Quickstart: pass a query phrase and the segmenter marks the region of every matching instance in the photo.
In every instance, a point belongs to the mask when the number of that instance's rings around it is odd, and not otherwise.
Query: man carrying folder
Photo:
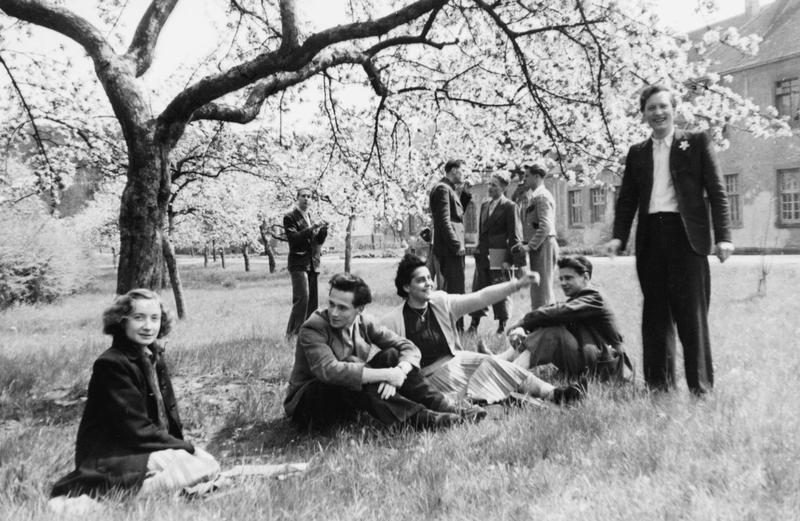
[[[480,211],[478,245],[475,253],[476,265],[471,291],[475,292],[485,287],[510,280],[513,261],[512,250],[521,243],[521,231],[516,204],[504,196],[510,180],[502,173],[496,173],[491,177],[488,190],[490,199],[482,203]],[[497,333],[504,333],[511,311],[511,299],[508,297],[493,305],[494,318],[498,321]],[[488,307],[471,313],[472,320],[468,332],[475,334],[482,317],[488,315]]]

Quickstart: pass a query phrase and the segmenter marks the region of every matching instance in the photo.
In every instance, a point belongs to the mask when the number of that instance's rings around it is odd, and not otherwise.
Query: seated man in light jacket
[[[378,324],[361,312],[372,299],[370,288],[362,279],[354,275],[343,273],[334,276],[330,281],[329,303],[327,309],[317,311],[301,326],[297,340],[294,365],[284,406],[287,415],[300,426],[310,428],[324,428],[352,419],[358,411],[365,411],[386,426],[405,424],[415,428],[436,428],[447,427],[464,419],[478,420],[486,416],[486,411],[478,407],[458,408],[441,393],[430,386],[419,370],[420,353],[414,344]]]

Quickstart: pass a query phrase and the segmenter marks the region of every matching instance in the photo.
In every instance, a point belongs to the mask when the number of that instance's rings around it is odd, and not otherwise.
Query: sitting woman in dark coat
[[[95,361],[88,389],[88,397],[78,431],[75,456],[76,469],[58,481],[52,491],[52,496],[79,496],[83,494],[96,497],[112,490],[147,493],[179,489],[215,476],[219,471],[219,466],[212,456],[183,439],[182,428],[171,383],[163,356],[163,348],[155,341],[170,332],[171,321],[157,294],[147,289],[136,289],[118,297],[103,315],[104,333],[113,336],[112,346]]]

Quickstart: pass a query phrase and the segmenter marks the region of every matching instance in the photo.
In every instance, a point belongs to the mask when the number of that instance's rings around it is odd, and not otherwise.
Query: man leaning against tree
[[[312,222],[309,212],[313,195],[311,189],[304,187],[297,190],[295,208],[284,216],[283,223],[284,229],[289,245],[288,262],[287,267],[291,277],[292,287],[292,307],[286,331],[286,337],[295,335],[303,323],[318,306],[318,271],[320,263],[321,247],[327,236],[328,230],[326,222]]]
[[[713,370],[708,322],[710,295],[710,278],[708,257],[714,250],[722,263],[733,253],[727,199],[712,144],[705,133],[686,132],[675,128],[676,94],[664,85],[651,85],[644,89],[639,100],[643,119],[652,129],[652,137],[630,148],[616,205],[612,239],[605,245],[606,252],[612,256],[625,248],[634,216],[638,213],[636,237],[636,267],[643,295],[642,329],[644,379],[650,389],[667,390],[675,386],[675,325],[683,347],[686,378],[689,389],[696,395],[703,395],[713,388]]]

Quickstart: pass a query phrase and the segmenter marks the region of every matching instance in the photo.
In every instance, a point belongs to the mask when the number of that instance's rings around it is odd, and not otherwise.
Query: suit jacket
[[[167,449],[184,449],[193,454],[195,448],[188,442],[183,440],[182,427],[172,386],[162,354],[163,350],[154,344],[150,347],[156,354],[155,370],[169,424],[166,430],[160,426],[155,394],[148,381],[141,348],[122,338],[115,338],[111,346],[95,361],[88,388],[88,397],[78,431],[75,456],[76,469],[54,485],[52,495],[101,494],[113,488],[138,489],[144,481],[149,453]]]
[[[311,228],[299,209],[295,208],[284,216],[283,225],[289,244],[288,271],[317,271],[320,263],[321,247],[327,236],[327,228],[322,228],[318,233],[314,234]]]
[[[521,242],[521,229],[518,217],[516,204],[502,195],[490,216],[488,211],[492,201],[486,201],[481,205],[479,221],[479,227],[478,246],[475,254],[477,267],[489,268],[489,249],[506,249],[505,261],[511,264],[513,260],[512,248]]]
[[[712,144],[705,133],[690,133],[676,129],[670,151],[669,168],[676,194],[680,216],[693,250],[700,255],[712,254],[714,242],[731,241],[728,202]],[[631,147],[628,153],[621,187],[616,205],[613,236],[622,242],[621,249],[625,249],[634,216],[638,207],[638,223],[636,237],[637,254],[642,250],[647,231],[647,218],[653,183],[653,155],[652,138]],[[712,243],[712,220],[714,239]],[[709,203],[711,211],[709,220]]]
[[[591,286],[582,290],[565,302],[542,306],[526,314],[518,325],[529,332],[540,327],[564,325],[582,346],[592,344],[603,350],[604,346],[616,348],[622,344],[623,339],[616,322],[615,316],[599,291]]]
[[[451,181],[445,177],[440,180],[433,188],[430,193],[429,200],[433,224],[433,243],[432,250],[435,255],[449,256],[464,255],[465,251],[463,218],[464,208],[469,201],[469,194],[465,190],[460,197]]]
[[[352,347],[347,343],[343,335],[347,334],[347,330],[331,328],[327,309],[314,312],[300,328],[297,339],[294,365],[290,376],[289,385],[284,403],[286,414],[291,418],[306,386],[315,380],[356,390],[360,390],[362,386],[362,372],[366,363],[376,351],[393,348],[398,350],[400,362],[405,361],[418,369],[421,357],[419,349],[410,341],[394,333],[362,314],[356,319]]]
[[[522,208],[521,219],[524,224],[524,229],[528,230],[525,241],[534,251],[540,248],[548,237],[556,235],[555,223],[556,219],[555,212],[555,200],[551,192],[543,184],[527,195],[527,204]]]

